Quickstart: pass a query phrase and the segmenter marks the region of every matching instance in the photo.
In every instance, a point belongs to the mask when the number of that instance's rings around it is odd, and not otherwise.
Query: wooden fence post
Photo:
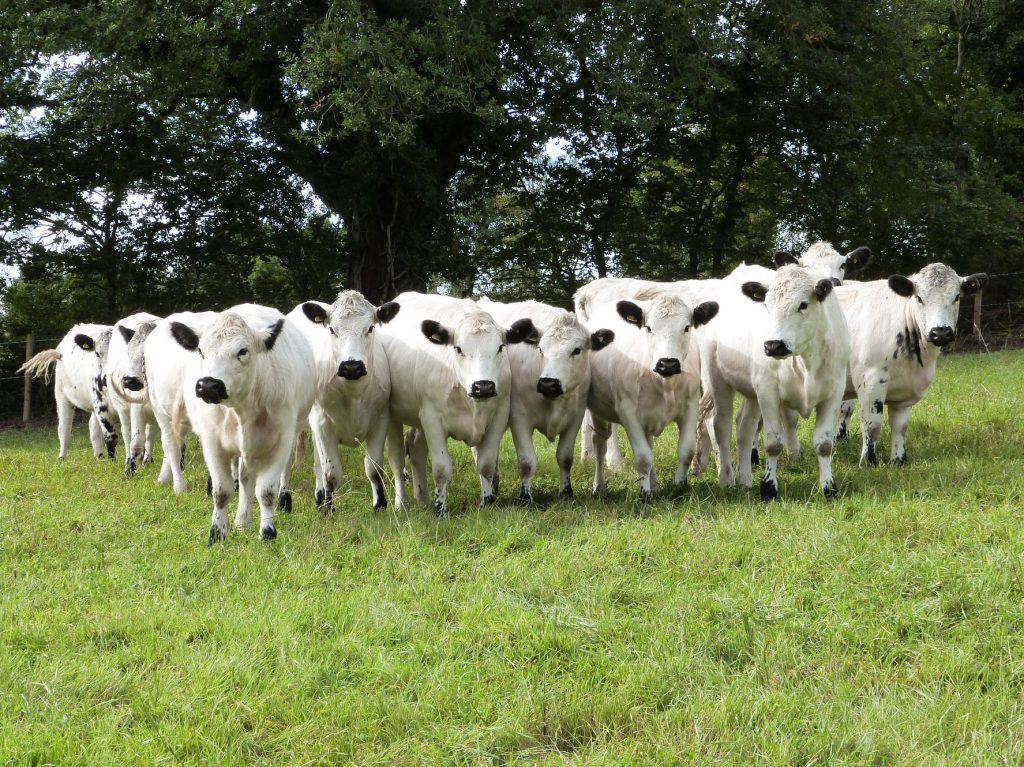
[[[27,425],[31,416],[31,385],[32,375],[27,370],[25,374],[24,389],[23,420],[23,424]],[[30,332],[26,338],[26,354],[25,361],[27,362],[34,356],[34,334]]]
[[[981,325],[982,292],[978,291],[974,296],[973,319],[973,330],[974,336],[978,341],[982,340]]]

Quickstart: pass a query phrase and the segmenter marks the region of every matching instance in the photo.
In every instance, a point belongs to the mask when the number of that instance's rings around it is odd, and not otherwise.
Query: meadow
[[[126,479],[121,464],[92,458],[83,415],[79,415],[69,459],[59,464],[55,428],[0,431],[0,765],[651,765],[1017,765],[1024,761],[1024,541],[1021,531],[1024,441],[1021,420],[1024,351],[943,356],[933,388],[911,418],[907,467],[858,468],[859,427],[834,457],[841,498],[829,504],[819,496],[807,424],[800,426],[805,455],[780,462],[781,500],[765,506],[756,490],[721,490],[711,470],[680,493],[664,488],[651,505],[637,506],[635,472],[612,475],[607,496],[589,496],[593,465],[576,463],[576,501],[558,501],[553,449],[542,446],[535,508],[518,506],[514,452],[506,435],[499,504],[481,509],[468,450],[457,447],[450,520],[437,521],[425,506],[374,513],[358,454],[344,450],[347,474],[330,517],[314,510],[310,464],[294,473],[295,512],[278,517],[278,541],[264,544],[255,529],[232,531],[226,543],[206,548],[211,503],[204,495],[205,473],[194,437],[187,457],[190,491],[179,497],[155,483],[155,464]],[[657,463],[664,482],[671,476],[674,430],[658,441]]]

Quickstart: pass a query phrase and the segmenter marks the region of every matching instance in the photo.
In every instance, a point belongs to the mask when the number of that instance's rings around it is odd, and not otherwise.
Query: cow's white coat
[[[115,323],[108,350],[105,371],[108,388],[108,402],[118,415],[125,449],[125,474],[134,474],[140,457],[146,464],[152,460],[157,425],[145,386],[140,391],[133,391],[125,386],[125,378],[135,376],[143,385],[145,381],[144,370],[138,371],[144,355],[141,343],[132,344],[135,335],[144,324],[150,329],[160,318],[150,313],[140,312],[124,318]]]

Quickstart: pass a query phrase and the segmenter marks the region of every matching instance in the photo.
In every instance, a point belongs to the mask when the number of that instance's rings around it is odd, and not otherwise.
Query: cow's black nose
[[[681,365],[679,360],[675,358],[660,358],[655,365],[655,372],[664,377],[669,377],[681,373]]]
[[[928,334],[928,340],[933,344],[940,347],[948,344],[954,340],[955,332],[953,328],[946,326],[932,328]]]
[[[348,360],[341,363],[338,370],[338,376],[342,377],[348,380],[355,380],[368,374],[365,365],[362,361],[354,360]]]
[[[556,398],[564,393],[563,388],[559,379],[542,377],[538,379],[537,390],[544,398],[552,399]]]
[[[470,397],[482,399],[494,397],[497,393],[494,381],[482,380],[473,383],[469,395]]]
[[[217,404],[227,398],[228,394],[224,382],[218,379],[210,377],[205,377],[198,380],[195,387],[197,396],[210,404]]]
[[[764,343],[765,355],[776,358],[785,357],[791,354],[791,351],[783,340],[769,340]]]
[[[144,387],[142,381],[138,378],[134,376],[124,376],[122,380],[122,384],[124,388],[133,391],[141,391]]]

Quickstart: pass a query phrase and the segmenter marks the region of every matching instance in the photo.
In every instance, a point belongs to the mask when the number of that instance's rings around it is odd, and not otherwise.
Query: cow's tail
[[[24,372],[28,373],[34,377],[43,377],[45,382],[49,384],[51,372],[57,361],[62,360],[62,353],[56,349],[49,349],[40,352],[24,363],[16,372],[20,373]]]

